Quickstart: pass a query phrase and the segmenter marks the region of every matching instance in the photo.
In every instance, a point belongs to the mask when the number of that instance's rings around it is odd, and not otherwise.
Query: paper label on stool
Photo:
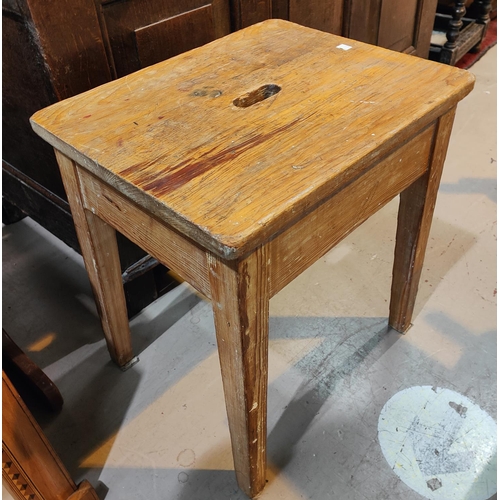
[[[345,44],[341,44],[336,47],[337,48],[338,48],[346,51],[352,49],[352,46],[350,46]]]

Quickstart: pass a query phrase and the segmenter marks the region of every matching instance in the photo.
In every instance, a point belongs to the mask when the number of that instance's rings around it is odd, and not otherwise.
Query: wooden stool
[[[389,324],[404,333],[410,322],[444,159],[457,103],[473,88],[474,77],[465,71],[272,19],[54,105],[33,115],[32,128],[55,148],[111,357],[121,366],[132,360],[132,353],[115,236],[115,228],[174,271],[212,301],[226,404],[238,484],[249,496],[255,496],[265,485],[267,368],[269,299],[386,203],[401,192]]]

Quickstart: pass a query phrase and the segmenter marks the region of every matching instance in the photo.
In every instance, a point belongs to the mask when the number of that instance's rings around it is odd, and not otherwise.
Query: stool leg
[[[240,262],[224,261],[214,256],[209,256],[211,292],[222,377],[236,474],[239,486],[251,498],[261,491],[265,484],[266,458],[267,379],[268,367],[267,355],[268,351],[269,293],[268,259],[266,247],[261,247],[249,257]]]
[[[94,294],[106,340],[108,349],[112,359],[120,366],[126,365],[133,357],[126,305],[121,276],[121,271],[115,230],[88,210],[84,209],[83,201],[81,197],[77,166],[73,161],[56,150],[56,155],[73,217],[74,222],[84,261]]]
[[[428,171],[400,194],[400,201],[396,239],[395,256],[391,294],[389,324],[396,330],[402,333],[406,332],[411,325],[411,320],[429,234],[441,176],[455,113],[455,108],[445,114],[438,120],[435,134],[434,145]]]

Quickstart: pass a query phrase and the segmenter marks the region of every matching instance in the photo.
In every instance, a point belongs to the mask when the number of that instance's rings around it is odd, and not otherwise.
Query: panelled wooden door
[[[306,0],[288,0],[288,20],[311,28],[339,35],[342,35],[342,24],[345,0],[328,0],[324,1]],[[279,6],[281,0],[275,0]],[[283,0],[280,4],[283,5]]]
[[[272,6],[272,17],[286,19],[319,30],[341,35],[378,46],[427,58],[429,53],[430,41],[434,18],[436,11],[437,0],[267,0]]]
[[[344,32],[345,36],[393,50],[407,53],[427,58],[429,50],[433,21],[436,10],[437,0],[352,0],[346,4],[346,11],[344,15]]]
[[[98,3],[98,13],[112,74],[116,77],[120,77],[197,47],[230,33],[230,21],[229,0],[185,0],[181,1],[169,0],[158,0],[154,2],[147,0],[105,0]]]

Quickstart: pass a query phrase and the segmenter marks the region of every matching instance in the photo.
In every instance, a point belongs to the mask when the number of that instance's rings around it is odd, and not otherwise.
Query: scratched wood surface
[[[85,480],[76,486],[65,467],[7,375],[2,370],[2,475],[4,483],[16,499],[23,500],[98,500],[98,496],[89,482]]]
[[[176,273],[209,299],[211,295],[205,250],[195,244],[162,223],[132,203],[114,189],[105,185],[89,173],[80,171],[80,178],[82,194],[82,200],[84,207],[95,212],[97,216],[118,230],[168,267],[174,269]]]
[[[56,157],[60,168],[63,181],[68,197],[82,254],[94,295],[109,352],[113,360],[120,366],[124,366],[133,358],[126,304],[122,282],[118,250],[115,230],[90,211],[84,209],[80,189],[80,181],[75,163],[56,150]]]
[[[275,294],[306,269],[406,187],[423,175],[428,167],[430,152],[437,128],[433,125],[428,127],[396,151],[380,161],[376,166],[341,190],[311,213],[270,241],[271,271],[271,296]],[[402,265],[398,271],[403,272]]]
[[[16,390],[4,372],[2,372],[2,406],[3,410],[2,423],[3,475],[11,489],[15,490],[18,483],[25,483],[37,500],[51,499],[56,500],[65,500],[76,490],[76,486],[42,431]],[[18,478],[10,477],[15,470],[9,471],[12,467],[17,469]]]
[[[474,78],[468,72],[313,30],[280,20],[269,20],[42,110],[31,117],[34,130],[59,150],[120,190],[137,203],[222,257],[232,259],[250,252],[262,242],[327,198],[334,188],[348,183],[376,159],[386,154],[452,107],[472,89]],[[266,85],[278,86],[280,90],[261,101],[242,108],[232,102]],[[340,43],[349,46],[349,51],[339,48]]]
[[[269,308],[269,263],[268,245],[260,247],[246,259],[236,262],[222,260],[213,255],[209,257],[209,274],[212,291],[212,303],[220,362],[236,476],[241,489],[252,498],[265,486],[266,465],[268,348]]]
[[[429,235],[442,172],[455,114],[454,108],[439,119],[437,125],[436,142],[430,160],[430,166],[428,172],[411,184],[408,188],[401,192],[393,271],[391,294],[389,323],[393,328],[402,333],[406,332],[410,327],[428,239]]]

